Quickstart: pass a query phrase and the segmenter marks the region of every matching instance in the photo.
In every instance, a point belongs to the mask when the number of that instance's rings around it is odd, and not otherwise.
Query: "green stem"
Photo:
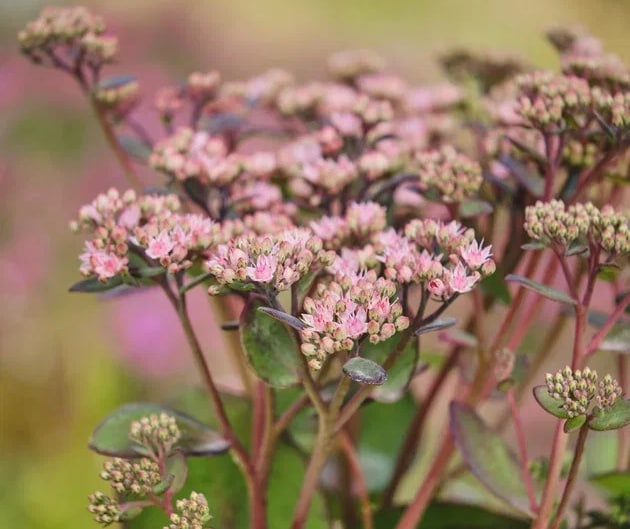
[[[334,427],[343,401],[351,384],[351,379],[343,375],[328,409],[323,413],[319,413],[319,429],[315,447],[308,466],[294,513],[291,529],[300,529],[304,527],[313,497],[316,491],[320,474],[330,452],[335,431]]]
[[[560,503],[556,511],[555,517],[550,526],[551,529],[559,529],[565,511],[567,507],[573,490],[576,484],[579,466],[582,458],[589,429],[587,421],[580,429],[573,459]]]

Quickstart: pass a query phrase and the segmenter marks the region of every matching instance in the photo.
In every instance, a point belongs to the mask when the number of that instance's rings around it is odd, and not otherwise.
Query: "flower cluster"
[[[237,158],[228,156],[227,146],[221,137],[211,135],[204,131],[196,132],[192,128],[181,127],[174,134],[163,139],[156,144],[148,161],[152,167],[166,173],[179,180],[183,180],[194,177],[205,183],[211,182],[217,185],[224,185],[232,182],[239,175],[241,168]]]
[[[93,97],[97,104],[111,115],[114,120],[121,120],[135,107],[139,100],[139,84],[135,78],[126,78],[121,81],[117,79],[110,82],[101,82],[93,93]]]
[[[144,248],[146,256],[156,261],[169,272],[173,274],[191,267],[193,263],[191,259],[194,254],[206,249],[216,242],[219,228],[212,220],[197,214],[173,214],[162,217],[155,217],[145,224],[135,229],[134,234],[135,241],[139,247]]]
[[[18,37],[22,52],[26,54],[30,59],[37,63],[45,62],[55,66],[66,65],[65,60],[72,60],[72,66],[85,62],[90,65],[97,67],[110,62],[115,58],[118,46],[116,37],[104,35],[106,28],[102,18],[93,14],[84,7],[46,7],[37,19],[28,23],[24,30],[19,32]]]
[[[334,253],[325,250],[320,239],[314,236],[309,230],[295,228],[282,231],[274,235],[265,235],[245,234],[219,246],[210,253],[210,257],[206,262],[206,267],[220,285],[230,286],[235,283],[252,283],[261,287],[270,287],[278,291],[287,290],[302,277],[311,271],[330,265],[334,258]],[[218,294],[220,289],[212,286],[209,291],[212,294]]]
[[[203,529],[207,527],[207,523],[211,520],[212,516],[210,514],[207,501],[204,495],[193,491],[188,499],[177,500],[176,505],[177,512],[170,515],[170,524],[163,529]]]
[[[602,410],[608,410],[621,395],[621,389],[617,382],[607,375],[597,384],[598,378],[597,372],[587,367],[582,370],[573,370],[568,366],[554,374],[547,373],[545,378],[549,395],[556,400],[563,401],[561,407],[571,418],[589,413],[589,409],[593,400]]]
[[[458,203],[476,194],[482,182],[481,168],[478,163],[457,152],[450,145],[437,150],[416,153],[414,160],[414,164],[418,171],[421,185],[425,190],[436,190],[441,200],[447,203]]]
[[[100,475],[103,480],[111,482],[112,489],[119,494],[132,494],[138,496],[145,496],[152,493],[154,489],[162,480],[160,470],[156,462],[147,458],[143,458],[136,462],[120,458],[115,458],[104,463],[103,470]]]
[[[573,76],[558,75],[551,72],[535,72],[517,77],[516,81],[521,91],[521,95],[518,100],[516,111],[523,119],[534,127],[545,131],[563,129],[569,127],[574,123],[585,124],[585,115],[590,107],[592,100],[591,88],[586,80]]]
[[[382,277],[378,278],[374,270],[362,274],[342,275],[327,284],[319,283],[314,296],[305,298],[302,320],[307,326],[300,331],[302,342],[301,351],[308,359],[309,366],[313,369],[320,369],[327,356],[342,351],[350,351],[365,338],[372,344],[386,340],[409,326],[409,319],[402,315],[403,310],[401,304],[394,299],[396,288],[394,283]]]
[[[91,203],[80,208],[77,221],[70,223],[73,231],[83,230],[93,234],[94,238],[86,242],[84,253],[80,255],[81,264],[80,271],[85,277],[95,277],[104,282],[111,278],[129,272],[129,245],[135,243],[133,233],[137,228],[153,218],[168,217],[180,208],[179,199],[174,195],[145,195],[138,197],[134,191],[130,190],[121,195],[116,189],[110,189],[107,193],[101,194]]]
[[[159,415],[151,415],[132,422],[129,434],[130,439],[145,448],[148,453],[153,456],[158,456],[170,453],[181,437],[181,433],[177,425],[175,418],[163,412]]]
[[[593,244],[600,247],[609,254],[622,255],[630,252],[630,220],[626,214],[617,212],[610,206],[604,206],[601,210],[591,203],[570,205],[567,209],[564,203],[558,200],[553,200],[546,203],[539,201],[534,205],[526,208],[526,221],[524,225],[526,231],[531,238],[545,243],[566,246],[576,242]]]
[[[88,509],[94,516],[94,520],[98,523],[107,526],[120,520],[122,513],[121,508],[118,502],[105,494],[101,492],[95,492],[89,496],[89,504]]]

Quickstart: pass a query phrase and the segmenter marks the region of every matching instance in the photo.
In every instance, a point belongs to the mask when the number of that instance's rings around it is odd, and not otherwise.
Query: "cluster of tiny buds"
[[[65,56],[73,56],[93,66],[98,66],[112,61],[116,54],[118,46],[116,37],[104,35],[105,25],[102,18],[93,14],[84,7],[45,7],[38,18],[28,23],[24,29],[18,33],[18,38],[22,51],[35,62],[49,62],[54,66],[59,66],[59,61],[65,60]],[[58,48],[63,48],[63,59],[55,54]]]
[[[127,82],[121,83],[106,84],[101,83],[94,91],[93,96],[98,105],[109,113],[114,119],[119,120],[123,119],[133,108],[138,103],[139,97],[139,83],[134,79]]]
[[[555,399],[563,402],[561,407],[571,418],[589,413],[589,407],[594,400],[596,406],[605,411],[610,409],[622,394],[619,384],[608,374],[598,383],[598,377],[597,372],[587,367],[582,370],[573,370],[568,366],[554,374],[547,373],[545,378],[548,392]]]
[[[136,421],[133,421],[130,427],[129,438],[140,445],[147,449],[148,453],[154,456],[158,456],[170,453],[181,437],[181,433],[174,417],[163,412],[158,415],[153,414]]]
[[[386,340],[409,326],[409,319],[402,315],[402,305],[394,297],[396,290],[395,283],[381,277],[379,279],[373,270],[358,274],[340,275],[328,284],[319,284],[313,297],[305,297],[302,320],[307,326],[300,331],[302,342],[301,351],[307,357],[309,366],[313,369],[320,369],[327,356],[342,351],[351,351],[364,337],[371,343],[376,343]]]
[[[524,227],[530,237],[535,240],[565,246],[575,241],[591,242],[598,245],[609,254],[622,255],[630,252],[630,237],[629,232],[630,222],[627,214],[617,212],[609,204],[600,209],[590,203],[572,205],[566,209],[564,202],[557,200],[553,200],[545,203],[538,200],[535,205],[526,207]]]
[[[94,516],[94,520],[98,523],[107,526],[120,520],[122,512],[118,502],[105,494],[101,492],[95,492],[89,496],[89,504],[88,509]]]
[[[191,492],[190,497],[186,499],[177,500],[176,505],[176,513],[171,514],[169,525],[164,527],[164,529],[202,529],[206,528],[208,523],[212,517],[210,514],[206,498],[203,494],[195,492]]]
[[[436,190],[441,200],[447,203],[456,203],[461,202],[477,193],[482,182],[481,168],[478,163],[459,153],[451,146],[445,146],[438,150],[416,153],[413,164],[418,172],[421,184],[426,190]]]
[[[528,74],[523,74],[515,79],[522,93],[517,102],[516,112],[534,127],[545,131],[565,128],[571,123],[582,121],[582,117],[588,109],[592,99],[591,88],[586,80],[573,76],[558,75],[550,72],[539,71]]]
[[[206,73],[194,72],[188,76],[186,89],[188,94],[194,102],[203,102],[213,97],[216,93],[221,81],[221,77],[219,71],[211,71]]]
[[[271,287],[278,291],[287,290],[302,277],[312,270],[329,266],[335,258],[335,253],[324,249],[321,239],[313,235],[310,230],[294,228],[271,235],[246,234],[231,240],[228,244],[220,245],[210,253],[210,257],[206,262],[206,268],[216,279],[219,285],[230,285],[236,282],[244,283],[248,282]],[[208,290],[211,295],[220,294],[220,287],[212,287]]]
[[[161,482],[161,475],[159,465],[154,461],[147,458],[142,458],[138,461],[132,461],[120,458],[115,458],[105,462],[100,477],[104,480],[111,482],[112,489],[116,492],[123,495],[132,494],[138,496],[145,496],[151,494],[156,486]]]
[[[362,75],[380,72],[384,69],[386,65],[384,59],[372,51],[363,49],[361,50],[349,50],[335,53],[329,57],[328,64],[328,68],[331,75],[336,78],[341,80],[350,81]]]

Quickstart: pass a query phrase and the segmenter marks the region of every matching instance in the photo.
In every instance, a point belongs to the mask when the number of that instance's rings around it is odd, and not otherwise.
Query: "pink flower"
[[[469,276],[467,273],[466,267],[460,262],[452,271],[446,270],[445,275],[449,289],[454,292],[461,293],[465,293],[471,290],[479,279],[481,275],[477,272],[473,272],[473,274]]]
[[[367,318],[367,311],[363,308],[359,308],[355,311],[347,312],[340,318],[340,324],[342,328],[350,338],[355,339],[366,333],[368,329]]]
[[[439,278],[435,278],[428,281],[427,285],[427,289],[430,294],[438,298],[442,298],[446,292],[446,287],[443,281]]]
[[[162,230],[156,237],[152,237],[149,241],[146,253],[150,258],[159,260],[160,259],[168,256],[173,249],[176,243],[171,237],[167,230]]]
[[[93,271],[100,281],[104,281],[117,275],[126,270],[127,260],[126,258],[122,258],[114,254],[102,251],[97,251],[91,254],[90,260]]]
[[[263,283],[268,282],[272,280],[276,271],[278,264],[278,260],[275,256],[267,255],[261,255],[257,258],[255,266],[250,266],[246,268],[247,276],[253,281]]]
[[[492,256],[491,250],[492,250],[491,244],[483,249],[483,239],[480,244],[475,240],[473,240],[468,247],[460,247],[459,250],[461,256],[469,267],[471,270],[476,270],[483,266]]]

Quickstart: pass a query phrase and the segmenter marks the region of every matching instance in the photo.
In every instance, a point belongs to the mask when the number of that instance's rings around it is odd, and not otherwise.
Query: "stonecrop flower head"
[[[132,422],[129,434],[129,438],[144,448],[150,457],[158,459],[172,451],[181,437],[181,433],[174,417],[163,412],[158,415],[151,415]]]
[[[146,496],[153,493],[154,489],[162,480],[159,466],[156,462],[148,458],[142,458],[138,461],[132,461],[120,458],[115,458],[105,462],[100,477],[104,480],[110,482],[113,490],[120,495],[125,495]]]
[[[118,275],[129,273],[129,247],[138,243],[134,235],[137,229],[149,222],[167,218],[180,208],[180,202],[176,195],[143,195],[138,197],[134,191],[130,190],[121,195],[116,189],[110,189],[107,193],[101,194],[91,203],[80,208],[78,220],[71,222],[71,230],[76,231],[85,231],[94,235],[93,239],[86,241],[84,251],[80,256],[81,263],[80,272],[87,277],[96,277],[100,281],[105,281]]]
[[[584,125],[593,99],[590,86],[587,81],[575,76],[558,75],[551,72],[538,71],[516,77],[516,82],[521,92],[516,108],[517,113],[528,123],[534,127],[546,131],[550,131]]]
[[[483,180],[479,164],[466,156],[456,152],[452,146],[445,146],[438,150],[416,153],[412,165],[418,172],[421,186],[426,190],[434,190],[439,195],[439,199],[446,203],[456,203],[461,202],[477,193]]]
[[[592,403],[604,411],[608,411],[622,394],[619,384],[610,375],[606,375],[598,385],[598,377],[597,372],[587,367],[582,370],[573,370],[568,366],[554,374],[547,373],[545,378],[548,392],[551,397],[562,402],[561,408],[567,413],[570,418],[590,413]]]
[[[204,495],[193,491],[187,499],[176,500],[176,513],[171,514],[169,525],[164,527],[164,529],[204,529],[208,527],[207,525],[212,518],[210,514],[208,504]]]
[[[88,497],[89,502],[88,511],[94,515],[94,520],[105,527],[119,521],[121,518],[122,512],[119,502],[101,492],[95,492]]]
[[[38,18],[28,23],[24,29],[18,33],[18,38],[22,52],[36,63],[44,63],[58,67],[61,63],[67,65],[74,65],[77,60],[79,64],[83,61],[97,67],[114,60],[118,48],[117,39],[112,36],[105,35],[106,27],[102,17],[92,14],[86,7],[45,7]]]
[[[570,205],[567,209],[564,203],[558,199],[545,203],[537,201],[535,205],[526,207],[524,227],[530,237],[546,244],[553,244],[561,246],[567,246],[578,242],[593,245],[612,255],[623,255],[630,252],[630,238],[629,234],[630,220],[627,214],[618,212],[608,205],[600,209],[591,203]]]
[[[394,283],[377,275],[373,270],[364,273],[340,274],[332,282],[319,284],[314,295],[305,298],[302,319],[306,326],[299,332],[302,340],[301,350],[308,360],[309,366],[313,369],[320,369],[328,356],[343,351],[350,352],[365,338],[372,344],[386,340],[409,326],[409,319],[404,316],[401,304],[395,299],[396,287]]]
[[[287,290],[308,272],[322,268],[331,264],[335,254],[324,249],[321,240],[308,229],[294,228],[268,235],[245,234],[219,246],[211,252],[205,266],[220,286],[247,283],[264,289],[269,288],[279,291]],[[220,293],[220,288],[210,287],[209,293],[216,294]]]

